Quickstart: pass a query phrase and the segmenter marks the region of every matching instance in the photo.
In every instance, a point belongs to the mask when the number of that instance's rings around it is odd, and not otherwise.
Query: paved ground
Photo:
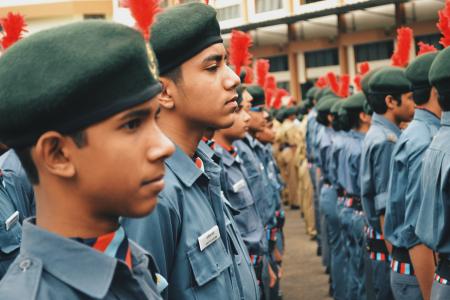
[[[305,232],[304,222],[300,217],[299,210],[293,211],[286,207],[286,222],[285,226],[286,248],[283,265],[283,271],[282,288],[284,296],[282,300],[331,300],[328,296],[328,276],[324,273],[324,269],[321,264],[320,257],[316,256],[316,242],[311,241]]]

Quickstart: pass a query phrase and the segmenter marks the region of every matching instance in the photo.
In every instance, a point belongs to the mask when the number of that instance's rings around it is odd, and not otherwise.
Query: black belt
[[[392,253],[392,258],[399,262],[411,264],[411,261],[410,257],[409,252],[406,248],[401,248],[393,246]]]
[[[372,252],[383,253],[387,255],[388,255],[388,251],[384,240],[376,239],[369,239],[368,237],[367,242],[367,251]]]
[[[439,257],[439,262],[436,270],[436,274],[445,279],[450,280],[450,261],[448,258],[441,255]]]

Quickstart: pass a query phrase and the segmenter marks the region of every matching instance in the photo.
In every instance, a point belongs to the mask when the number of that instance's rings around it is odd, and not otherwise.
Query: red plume
[[[315,85],[316,87],[320,88],[324,88],[328,85],[327,81],[325,77],[319,77],[316,82]]]
[[[137,26],[142,33],[145,40],[150,40],[150,29],[152,25],[155,20],[155,16],[162,10],[159,5],[161,0],[127,0],[128,3],[126,4],[129,8],[132,16],[135,20]]]
[[[340,97],[345,98],[349,96],[350,77],[348,74],[347,74],[345,74],[341,76],[340,84],[339,95]]]
[[[333,92],[337,95],[339,95],[339,85],[336,76],[333,72],[328,72],[326,76],[327,76],[328,83]]]
[[[27,25],[23,16],[19,13],[15,14],[11,12],[9,12],[6,17],[1,19],[0,23],[3,28],[4,33],[1,42],[3,49],[5,50],[23,37],[22,34],[27,31],[25,28]]]
[[[441,33],[443,37],[441,37],[440,42],[442,46],[446,47],[450,45],[450,0],[446,0],[446,3],[444,8],[438,12],[439,17],[439,21],[437,24],[437,26]]]
[[[257,81],[257,82],[260,86],[264,88],[266,79],[267,76],[270,68],[269,60],[263,59],[258,59],[256,63]]]
[[[434,46],[420,41],[418,44],[418,45],[420,48],[418,54],[418,56],[428,53],[436,52],[438,51]]]
[[[355,76],[354,80],[355,86],[358,91],[361,91],[362,90],[362,86],[361,83],[362,76],[358,74],[358,75]]]
[[[264,92],[265,90],[266,104],[267,106],[271,106],[271,100],[274,95],[277,88],[276,80],[274,76],[269,74],[269,76],[268,74],[265,81]]]
[[[366,74],[370,71],[370,66],[368,62],[364,62],[360,64],[359,65],[359,72],[361,76],[364,76]]]
[[[406,67],[409,62],[410,52],[412,44],[413,32],[412,28],[406,27],[402,27],[397,30],[397,46],[395,51],[391,58],[391,63],[393,66]]]
[[[254,78],[254,72],[252,68],[248,66],[245,67],[246,75],[244,79],[244,83],[247,84],[251,84],[253,82]]]
[[[250,65],[251,61],[251,55],[249,49],[252,44],[252,39],[250,35],[242,31],[233,30],[231,36],[229,51],[230,57],[230,63],[235,66],[235,73],[239,75],[242,67]]]
[[[276,91],[276,95],[275,98],[271,104],[271,106],[277,109],[279,109],[281,106],[282,102],[282,98],[289,95],[288,91],[287,91],[284,89],[279,89]]]

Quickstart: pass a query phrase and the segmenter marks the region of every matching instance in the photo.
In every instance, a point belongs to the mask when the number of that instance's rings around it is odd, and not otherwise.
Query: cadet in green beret
[[[433,252],[422,244],[414,232],[417,222],[421,200],[421,172],[423,155],[439,128],[440,124],[441,109],[438,102],[438,97],[436,89],[430,86],[428,78],[429,71],[437,53],[428,53],[418,57],[408,65],[405,74],[412,84],[413,97],[416,107],[413,120],[403,132],[395,146],[392,155],[389,186],[389,194],[386,205],[385,226],[385,237],[393,246],[392,255],[393,267],[391,271],[391,287],[396,299],[420,299],[422,295],[418,280],[422,281],[423,298],[429,299],[431,292],[432,280],[434,269]]]
[[[318,157],[317,152],[315,147],[316,143],[315,141],[318,135],[319,130],[322,125],[318,123],[316,119],[317,115],[317,110],[316,106],[322,89],[315,87],[311,93],[314,100],[311,103],[311,108],[307,116],[306,137],[306,154],[308,162],[308,167],[311,180],[313,186],[314,194],[313,192],[314,210],[315,229],[317,233],[316,239],[318,247],[317,248],[317,254],[320,255],[321,253],[321,234],[319,211],[319,193],[320,189],[319,185],[318,166],[317,168]]]
[[[221,35],[215,9],[202,3],[190,3],[171,7],[160,13],[152,29],[151,42],[158,61],[163,89],[158,99],[161,107],[157,122],[161,128],[177,146],[174,155],[166,161],[167,172],[166,179],[166,187],[158,197],[159,201],[155,214],[141,219],[125,219],[124,223],[132,236],[146,249],[153,253],[162,273],[169,279],[169,286],[164,296],[168,299],[238,299],[242,297],[241,282],[234,264],[234,253],[228,238],[224,212],[224,203],[221,195],[220,168],[198,145],[205,132],[230,127],[234,122],[237,105],[239,78],[226,63],[227,54]]]
[[[273,258],[272,254],[275,250],[276,234],[278,228],[276,226],[276,210],[280,207],[281,201],[278,190],[269,177],[269,172],[267,154],[262,144],[256,139],[256,135],[264,130],[266,123],[264,107],[265,103],[265,94],[263,89],[257,85],[250,85],[246,89],[252,97],[252,106],[249,111],[250,118],[248,126],[249,130],[243,139],[234,141],[233,145],[237,148],[238,153],[243,162],[243,166],[249,179],[250,187],[253,195],[266,232],[271,232],[274,234],[266,234],[266,242],[269,246],[263,257],[263,268],[261,276],[262,291],[263,297],[270,297],[271,293],[277,293],[279,285],[277,283],[277,263]]]
[[[384,218],[388,193],[389,169],[392,151],[401,132],[399,127],[402,122],[409,122],[414,114],[414,103],[412,98],[411,85],[403,69],[396,67],[384,67],[374,73],[369,82],[369,92],[368,101],[374,112],[370,129],[364,138],[364,142],[361,161],[362,167],[361,195],[363,206],[369,225],[368,235],[369,255],[371,259],[374,290],[378,299],[389,299],[393,298],[390,286],[389,255],[391,251],[390,243],[385,243],[384,236]]]
[[[119,216],[142,217],[147,215],[156,207],[156,197],[164,185],[164,160],[174,152],[173,144],[161,133],[156,123],[158,104],[155,98],[162,90],[158,80],[157,67],[149,58],[146,44],[140,33],[126,26],[100,21],[84,21],[36,33],[12,46],[0,57],[0,140],[16,151],[33,186],[36,198],[36,217],[24,221],[20,253],[0,284],[0,299],[115,299],[119,296],[125,299],[160,299],[158,287],[165,282],[156,272],[156,266],[150,255],[129,239],[119,223]]]
[[[335,104],[343,100],[333,95],[324,95],[316,106],[318,111],[317,121],[323,125],[317,138],[317,145],[319,160],[318,167],[320,168],[322,177],[322,185],[320,191],[319,203],[321,223],[321,238],[323,254],[323,263],[330,268],[331,282],[333,293],[333,297],[337,299],[344,299],[346,296],[345,276],[342,276],[342,270],[345,269],[345,262],[346,254],[343,250],[343,245],[336,207],[337,200],[338,196],[342,197],[342,191],[338,187],[336,183],[336,169],[337,163],[332,164],[333,145],[337,137],[337,133],[332,126],[334,117],[331,111]],[[339,140],[338,144],[343,144]]]
[[[448,299],[450,296],[449,284],[450,280],[450,264],[449,221],[448,219],[450,198],[448,192],[448,181],[450,170],[449,158],[450,94],[449,84],[450,80],[449,66],[450,56],[450,48],[446,48],[437,55],[432,64],[428,74],[430,86],[437,88],[438,96],[438,101],[442,109],[442,113],[440,123],[441,127],[437,131],[423,157],[421,176],[421,205],[416,225],[415,232],[421,243],[427,246],[439,256],[439,260],[433,278],[431,293],[431,299]],[[430,280],[428,271],[427,280]],[[427,294],[424,291],[424,298]]]
[[[350,129],[349,133],[350,137],[340,155],[339,161],[343,161],[346,167],[338,178],[341,185],[345,191],[345,195],[344,206],[339,217],[342,226],[345,230],[345,235],[347,239],[348,253],[348,257],[347,272],[349,280],[347,282],[347,294],[348,299],[366,299],[364,263],[364,259],[366,252],[363,236],[365,221],[362,211],[360,196],[360,163],[362,144],[364,137],[370,126],[371,122],[371,116],[365,113],[363,108],[366,102],[366,98],[362,92],[350,96],[343,104],[341,108],[346,111],[345,115]]]

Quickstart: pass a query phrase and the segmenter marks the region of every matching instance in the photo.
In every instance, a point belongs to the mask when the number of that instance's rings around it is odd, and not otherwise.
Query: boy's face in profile
[[[68,149],[72,164],[76,171],[72,179],[80,194],[80,200],[90,207],[93,214],[116,216],[141,217],[150,213],[156,205],[158,193],[163,189],[164,185],[163,177],[165,172],[164,160],[174,152],[174,146],[160,130],[156,122],[158,104],[157,100],[152,100],[117,114],[97,124],[92,125],[85,130],[86,138],[86,145],[80,147],[68,145]]]

